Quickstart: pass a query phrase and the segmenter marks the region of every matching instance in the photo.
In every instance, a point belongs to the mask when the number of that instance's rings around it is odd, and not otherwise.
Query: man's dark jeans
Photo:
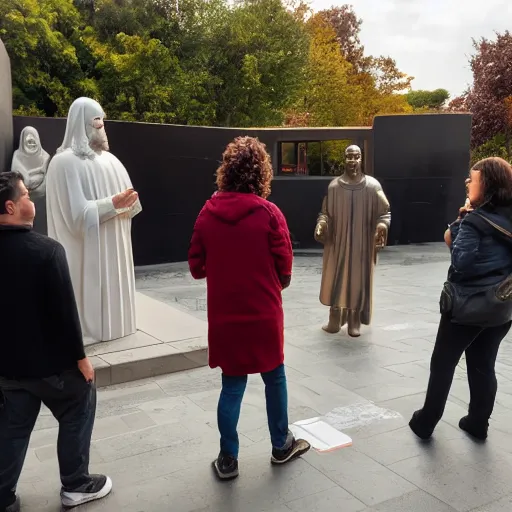
[[[59,431],[57,449],[61,480],[63,489],[71,491],[88,482],[89,476],[89,460],[90,444],[96,409],[96,390],[94,384],[87,383],[78,368],[48,378],[13,381],[0,378],[0,510],[6,508],[13,500],[27,451],[31,434],[40,410],[41,402],[47,406],[59,423]]]

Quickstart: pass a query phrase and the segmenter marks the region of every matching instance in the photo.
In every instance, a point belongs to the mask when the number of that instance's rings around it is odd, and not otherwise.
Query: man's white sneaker
[[[108,476],[100,475],[90,475],[91,481],[72,491],[62,490],[61,493],[61,497],[62,505],[67,508],[72,508],[92,501],[101,499],[107,496],[112,491],[112,481]]]

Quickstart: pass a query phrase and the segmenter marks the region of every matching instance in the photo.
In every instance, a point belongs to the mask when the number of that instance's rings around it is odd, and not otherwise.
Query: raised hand
[[[459,209],[459,219],[462,219],[465,215],[473,210],[473,208],[469,200],[469,198],[467,198],[464,205],[460,208]]]

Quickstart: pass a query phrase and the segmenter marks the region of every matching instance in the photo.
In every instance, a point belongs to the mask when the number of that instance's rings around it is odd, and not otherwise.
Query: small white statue
[[[113,340],[136,332],[135,309],[135,283],[131,236],[132,218],[142,210],[141,205],[124,166],[109,150],[104,124],[105,115],[100,105],[92,99],[79,98],[70,107],[63,144],[50,162],[47,175],[47,203],[48,235],[61,243],[65,247],[81,321],[85,344]]]
[[[27,125],[22,131],[20,137],[19,148],[14,152],[11,168],[12,171],[17,171],[23,176],[26,186],[29,191],[32,200],[37,200],[45,195],[45,184],[48,165],[50,160],[50,156],[42,147],[37,129]]]

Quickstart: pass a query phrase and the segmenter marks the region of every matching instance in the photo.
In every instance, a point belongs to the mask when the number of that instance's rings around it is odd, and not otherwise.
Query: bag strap
[[[512,239],[512,235],[509,231],[495,223],[478,212],[474,211],[473,213],[484,220],[490,225],[502,233],[506,236]]]
[[[497,230],[502,233],[509,238],[512,239],[512,233],[505,229],[479,213],[474,211],[473,213],[480,218]],[[499,283],[499,286],[507,281],[512,278],[512,274],[509,274],[504,280]]]

